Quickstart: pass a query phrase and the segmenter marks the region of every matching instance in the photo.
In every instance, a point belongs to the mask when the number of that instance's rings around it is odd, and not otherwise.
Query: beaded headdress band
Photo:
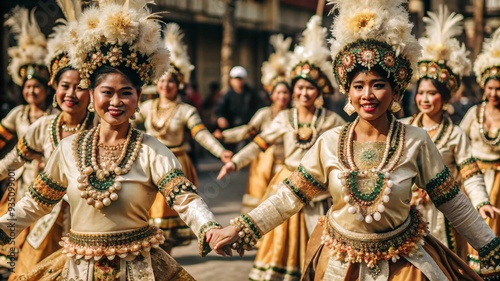
[[[176,76],[176,78],[179,84],[179,89],[183,89],[185,84],[190,82],[190,74],[194,67],[190,62],[189,57],[187,53],[187,46],[182,43],[184,35],[181,31],[179,25],[175,23],[169,23],[166,27],[165,36],[164,40],[166,48],[170,51],[170,66],[168,70],[167,74]]]
[[[38,78],[47,81],[49,80],[49,73],[44,64],[44,59],[47,53],[47,44],[45,36],[41,31],[36,21],[34,8],[30,14],[27,8],[16,7],[12,11],[11,16],[5,21],[5,25],[9,26],[17,41],[18,45],[13,47],[8,48],[8,54],[10,58],[10,62],[7,68],[13,80],[17,85],[22,86],[25,81],[32,78]]]
[[[418,64],[418,79],[426,78],[435,79],[444,84],[454,94],[460,85],[461,77],[470,73],[471,67],[471,62],[467,57],[469,53],[461,43],[454,37],[460,35],[463,30],[461,23],[463,16],[459,14],[449,12],[447,6],[440,6],[438,13],[429,12],[427,17],[423,19],[426,24],[426,28],[424,33],[424,37],[420,38],[419,42],[423,48],[422,51],[422,57]]]
[[[292,81],[302,78],[314,83],[324,95],[332,94],[334,89],[335,81],[331,64],[328,59],[329,51],[326,45],[326,41],[327,29],[321,26],[321,17],[316,15],[311,17],[311,18],[307,24],[307,28],[303,31],[299,45],[295,47],[289,66],[289,76]]]
[[[150,10],[146,7],[150,0],[98,0],[98,6],[88,7],[82,14],[77,22],[68,24],[69,31],[70,45],[68,52],[72,66],[79,70],[82,79],[80,85],[83,89],[88,87],[92,74],[103,66],[126,68],[130,69],[138,74],[144,84],[157,80],[166,72],[169,64],[169,52],[164,46],[161,36],[161,28],[156,14],[151,14]]]
[[[477,81],[483,89],[487,80],[492,78],[500,81],[500,28],[493,33],[490,39],[486,39],[484,43],[482,52],[478,56],[474,64],[474,72],[476,76]]]
[[[402,5],[407,2],[402,0],[367,0],[361,1],[339,0],[328,0],[339,12],[335,19],[331,30],[333,37],[330,41],[331,45],[331,55],[333,59],[333,67],[335,75],[340,85],[341,92],[347,93],[350,86],[348,76],[350,72],[359,67],[369,69],[378,66],[387,72],[389,77],[399,88],[402,93],[407,87],[420,53],[420,46],[415,38],[411,33],[412,25],[408,19],[408,13]]]
[[[288,83],[286,72],[286,67],[289,61],[291,56],[291,52],[289,50],[292,39],[292,37],[284,38],[283,34],[277,34],[270,37],[270,43],[274,48],[275,52],[269,56],[269,59],[263,63],[261,68],[262,74],[261,83],[262,81],[263,86],[267,93],[271,94],[275,86],[279,83]]]

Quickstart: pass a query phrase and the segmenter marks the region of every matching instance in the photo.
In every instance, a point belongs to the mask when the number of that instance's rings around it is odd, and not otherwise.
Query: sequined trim
[[[464,161],[458,165],[460,170],[461,175],[463,180],[466,180],[474,176],[482,174],[481,173],[481,171],[479,167],[475,158],[469,158]]]
[[[253,141],[254,143],[258,145],[258,146],[262,151],[266,151],[270,146],[265,140],[258,135],[253,139]]]
[[[206,234],[209,230],[214,229],[221,229],[222,227],[221,225],[214,221],[209,221],[201,226],[198,237],[199,253],[202,257],[206,256],[209,252],[210,253],[211,249],[209,245],[206,241]]]
[[[16,147],[17,153],[17,155],[27,162],[31,162],[34,158],[35,160],[36,155],[41,155],[40,153],[33,149],[29,147],[28,143],[27,145],[26,136],[21,139],[20,138]]]
[[[78,233],[72,231],[64,237],[60,243],[63,248],[63,253],[70,257],[74,257],[77,259],[92,259],[99,260],[104,257],[112,261],[116,257],[125,258],[129,255],[133,257],[137,256],[142,251],[150,251],[151,248],[158,248],[164,241],[163,231],[156,227],[152,226],[148,226],[143,228],[135,230],[116,233],[92,234]]]
[[[305,203],[309,202],[315,195],[322,191],[326,189],[324,185],[318,181],[315,177],[311,175],[305,170],[303,166],[299,165],[296,171],[295,171],[287,178],[283,182],[299,199]]]
[[[206,128],[204,124],[200,123],[192,127],[190,131],[191,131],[191,134],[193,137],[201,131],[206,130]]]
[[[322,243],[331,249],[331,256],[341,262],[358,263],[365,262],[369,268],[373,268],[377,267],[377,262],[384,260],[396,262],[402,256],[411,255],[411,253],[419,248],[418,244],[424,244],[423,237],[427,235],[428,231],[427,224],[420,213],[412,206],[408,217],[404,223],[392,231],[385,233],[354,233],[343,228],[334,221],[329,220],[327,216],[322,216],[319,220],[319,224],[324,227],[322,239]]]
[[[159,190],[164,196],[167,200],[168,206],[173,207],[176,197],[183,192],[191,192],[196,193],[196,187],[185,177],[183,172],[179,169],[173,169],[159,181],[157,185]]]
[[[484,280],[497,280],[500,276],[500,237],[496,237],[484,246],[478,251],[479,255],[480,265],[480,273]]]
[[[32,198],[39,203],[47,206],[54,205],[60,201],[66,192],[66,187],[60,183],[52,179],[47,175],[45,171],[42,171],[33,184],[29,187],[29,192]]]
[[[440,172],[426,185],[426,189],[431,199],[436,206],[437,207],[447,202],[452,199],[458,194],[460,190],[449,170],[446,166],[441,172]]]
[[[0,245],[5,245],[9,243],[11,239],[10,238],[4,231],[0,229]]]

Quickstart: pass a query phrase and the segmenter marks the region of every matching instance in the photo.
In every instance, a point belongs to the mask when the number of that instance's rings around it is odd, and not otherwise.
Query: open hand
[[[218,176],[217,175],[217,180],[219,180],[221,179],[228,174],[235,171],[236,169],[235,164],[232,162],[227,162],[221,169]]]
[[[479,210],[479,212],[483,219],[485,219],[488,217],[492,219],[495,219],[498,213],[499,215],[500,213],[500,209],[490,205],[483,205]]]

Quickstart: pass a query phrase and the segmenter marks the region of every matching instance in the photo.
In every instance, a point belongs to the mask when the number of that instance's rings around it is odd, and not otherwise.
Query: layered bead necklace
[[[62,121],[62,112],[56,116],[51,124],[50,130],[51,134],[50,133],[50,138],[52,145],[53,149],[57,147],[61,139],[60,128],[61,128],[66,132],[70,132],[68,131],[64,130],[64,124],[61,125]],[[87,113],[82,123],[78,124],[78,126],[73,128],[71,132],[76,132],[81,131],[88,127],[89,123],[93,121],[93,113],[87,112]],[[78,130],[73,130],[75,128]]]
[[[109,206],[114,201],[118,200],[118,192],[122,187],[120,182],[115,182],[116,176],[127,174],[129,172],[139,153],[142,145],[143,133],[130,127],[127,136],[126,141],[116,146],[108,147],[98,144],[99,139],[100,125],[97,127],[89,131],[84,131],[77,137],[73,143],[73,151],[80,173],[78,180],[78,188],[81,192],[81,197],[90,205],[97,209],[101,209],[105,206]],[[111,151],[109,155],[100,158],[108,160],[98,164],[98,157],[97,153],[99,146],[105,154]]]
[[[166,107],[162,109],[159,98],[152,102],[151,122],[151,126],[153,130],[162,135],[167,133],[170,121],[176,111],[178,104],[177,102],[173,102]]]
[[[368,223],[381,220],[381,215],[385,210],[384,204],[390,201],[389,195],[394,184],[390,179],[390,174],[398,163],[402,155],[405,145],[405,127],[391,115],[390,125],[383,156],[381,161],[378,166],[367,170],[363,170],[358,167],[354,160],[353,142],[354,130],[359,121],[359,116],[355,121],[344,126],[339,139],[338,158],[344,167],[344,171],[339,174],[339,178],[343,186],[342,190],[344,194],[344,201],[349,205],[348,212],[356,215],[356,219]],[[362,184],[368,185],[368,193],[366,188],[360,188]]]
[[[450,138],[454,128],[453,123],[451,119],[448,114],[443,114],[443,118],[442,118],[441,122],[436,124],[438,126],[432,130],[427,130],[429,129],[422,126],[421,127],[423,115],[424,114],[420,113],[415,117],[416,118],[409,123],[411,124],[415,124],[419,127],[429,132],[437,129],[437,131],[431,138],[434,143],[438,149],[442,149],[448,142],[449,138]]]
[[[305,124],[300,124],[298,120],[298,109],[293,107],[292,112],[292,118],[293,116],[292,124],[294,129],[295,139],[295,146],[302,149],[307,149],[311,147],[315,142],[318,136],[317,126],[318,126],[319,115],[324,115],[325,113],[323,109],[317,108],[315,110],[311,123]]]
[[[500,128],[496,133],[496,134],[494,138],[490,138],[487,131],[484,126],[485,116],[486,107],[486,103],[485,101],[481,104],[479,114],[479,125],[480,135],[484,143],[485,143],[491,146],[497,146],[500,142]]]

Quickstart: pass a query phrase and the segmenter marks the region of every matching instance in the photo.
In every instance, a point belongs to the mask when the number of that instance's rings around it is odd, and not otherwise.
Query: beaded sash
[[[322,239],[322,243],[331,249],[331,256],[337,260],[342,262],[357,263],[366,263],[368,267],[373,271],[372,274],[377,275],[378,268],[377,262],[385,260],[391,260],[395,262],[402,256],[410,255],[419,248],[418,244],[424,244],[423,237],[428,234],[427,224],[420,213],[412,206],[408,217],[405,222],[395,229],[385,233],[359,233],[350,231],[345,229],[334,221],[328,218],[330,215],[331,209],[327,215],[320,218],[319,223],[324,227]]]
[[[101,234],[93,234],[79,233],[72,231],[64,237],[60,243],[63,248],[63,253],[70,257],[74,257],[77,259],[92,259],[99,260],[104,257],[112,261],[116,257],[127,259],[133,259],[143,251],[149,252],[152,247],[157,248],[164,242],[164,238],[162,230],[154,226],[147,226],[136,230]]]

